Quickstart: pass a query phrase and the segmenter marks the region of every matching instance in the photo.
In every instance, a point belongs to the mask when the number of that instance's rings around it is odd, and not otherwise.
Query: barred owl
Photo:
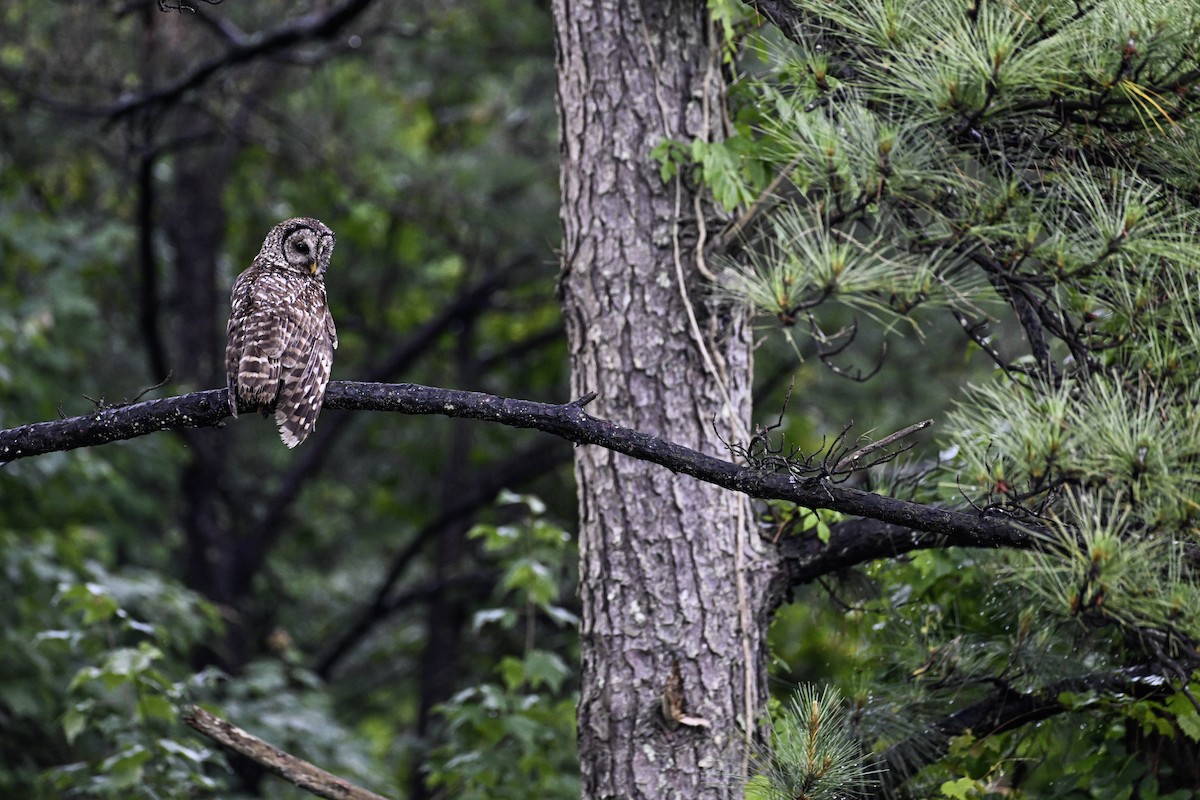
[[[278,224],[269,232],[251,266],[237,277],[232,291],[226,357],[230,412],[236,417],[239,405],[267,412],[273,410],[280,435],[287,447],[294,448],[312,432],[321,409],[334,351],[338,344],[334,322],[328,308],[323,276],[329,265],[335,242],[334,233],[320,221],[309,218],[293,218]]]

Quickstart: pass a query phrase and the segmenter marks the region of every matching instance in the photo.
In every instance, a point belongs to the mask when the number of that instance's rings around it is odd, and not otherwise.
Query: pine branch
[[[872,561],[893,558],[914,551],[943,546],[949,541],[940,534],[916,530],[909,526],[891,524],[873,519],[851,519],[831,524],[829,540],[825,542],[814,536],[805,537],[793,536],[784,537],[778,544],[787,578],[786,587],[794,587],[804,585],[830,574]]]
[[[539,430],[579,444],[595,444],[756,498],[784,500],[815,509],[830,509],[944,537],[936,546],[1035,548],[1043,543],[1033,532],[999,515],[956,511],[917,504],[850,488],[817,477],[799,478],[740,465],[585,414],[583,407],[591,398],[564,404],[548,404],[471,392],[414,385],[333,381],[326,390],[325,408],[358,411],[385,411],[412,414],[435,414],[493,422],[514,427]],[[5,462],[47,453],[135,438],[160,430],[218,426],[228,414],[226,389],[216,389],[96,411],[88,415],[27,425],[0,431],[0,458]]]
[[[330,800],[388,800],[382,796],[360,787],[281,750],[197,706],[191,706],[183,712],[183,721],[197,731],[212,739],[223,747],[248,758],[300,788]]]
[[[1070,711],[1071,707],[1059,700],[1064,693],[1082,694],[1093,693],[1102,695],[1141,698],[1168,696],[1176,690],[1171,677],[1156,665],[1138,665],[1133,667],[1066,678],[1032,692],[1018,692],[1007,686],[1002,686],[982,700],[928,724],[923,730],[888,748],[880,757],[880,794],[890,797],[896,789],[925,766],[940,760],[948,751],[953,738],[969,732],[978,739],[1002,733]]]

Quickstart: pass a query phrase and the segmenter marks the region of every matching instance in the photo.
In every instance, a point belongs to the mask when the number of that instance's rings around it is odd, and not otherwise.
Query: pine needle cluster
[[[750,781],[746,796],[752,800],[837,800],[866,795],[874,769],[847,727],[842,697],[836,688],[802,684],[772,719],[773,750],[762,754],[761,771]]]

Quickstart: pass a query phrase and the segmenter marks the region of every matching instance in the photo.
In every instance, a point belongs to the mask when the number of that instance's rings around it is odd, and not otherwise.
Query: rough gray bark
[[[706,304],[695,258],[699,236],[694,195],[686,182],[664,182],[649,150],[665,138],[681,141],[719,136],[721,78],[703,0],[556,0],[562,174],[563,268],[561,287],[571,350],[573,394],[596,392],[599,416],[709,453],[723,450],[716,432],[728,440],[743,439],[749,413],[751,346],[744,318]],[[715,798],[739,795],[745,736],[764,697],[766,585],[774,567],[748,531],[745,498],[597,447],[577,450],[576,469],[580,501],[582,687],[579,712],[579,742],[585,798]],[[684,714],[709,724],[674,724],[663,716],[663,695],[677,663]]]

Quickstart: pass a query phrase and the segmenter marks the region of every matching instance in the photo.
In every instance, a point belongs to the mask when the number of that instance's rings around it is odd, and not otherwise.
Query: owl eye
[[[298,252],[305,255],[309,253],[310,249],[308,244],[304,242],[300,242],[295,245]]]

